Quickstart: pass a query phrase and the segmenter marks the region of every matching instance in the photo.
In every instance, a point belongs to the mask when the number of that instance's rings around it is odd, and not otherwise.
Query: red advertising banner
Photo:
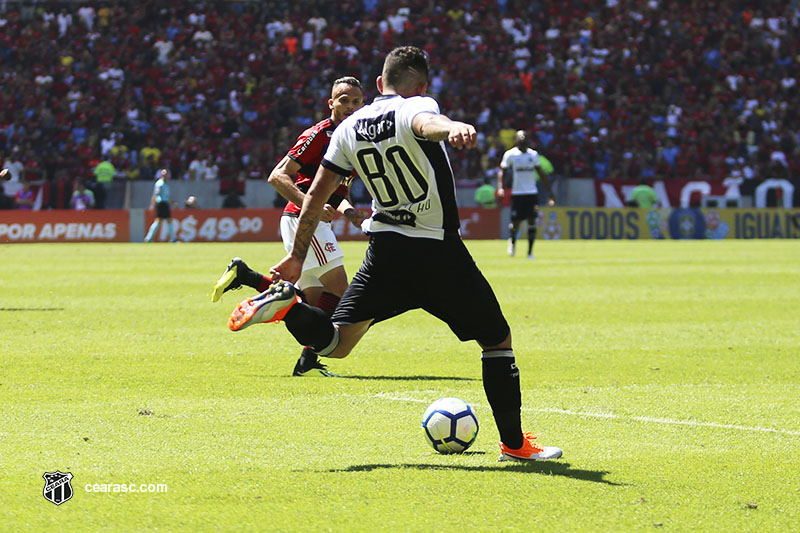
[[[499,239],[501,236],[501,209],[471,208],[459,208],[459,214],[461,221],[461,234],[464,239]]]
[[[185,242],[253,242],[280,241],[279,229],[280,209],[256,209],[243,208],[239,209],[172,209],[173,221],[177,224],[176,231],[178,240]],[[168,229],[162,224],[154,240],[165,242],[169,240]],[[145,234],[155,218],[155,211],[147,210],[145,217]]]
[[[278,209],[242,209],[174,209],[172,213],[176,225],[176,235],[179,240],[185,242],[261,242],[280,241],[279,224],[282,211]],[[463,208],[459,210],[462,235],[465,239],[495,239],[500,237],[500,209]],[[339,216],[332,223],[332,227],[339,240],[366,240],[367,236],[343,217]],[[162,224],[154,240],[165,242],[169,240],[168,229]],[[155,219],[155,211],[147,211],[145,218],[145,233]]]
[[[22,210],[12,210],[8,211],[0,211],[0,243],[66,242],[130,242],[129,215],[128,210],[88,210],[84,211],[64,210],[30,211]]]
[[[701,206],[702,196],[739,196],[739,180],[705,180],[671,179],[669,180],[656,180],[651,183],[658,196],[661,207],[680,207]],[[635,181],[605,179],[595,181],[596,202],[598,207],[625,207],[630,193],[639,183]]]

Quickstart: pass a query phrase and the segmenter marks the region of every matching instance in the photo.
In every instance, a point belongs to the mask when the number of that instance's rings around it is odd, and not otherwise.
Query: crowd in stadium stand
[[[432,53],[430,93],[438,99],[445,114],[476,124],[482,149],[452,155],[457,181],[477,183],[494,169],[517,128],[530,131],[536,147],[552,161],[559,176],[629,179],[691,177],[721,179],[732,174],[757,179],[800,176],[798,76],[800,11],[797,1],[716,1],[542,0],[409,1],[395,2],[376,0],[178,3],[144,0],[135,2],[6,3],[0,19],[0,158],[15,168],[15,179],[62,181],[94,179],[93,170],[103,160],[112,164],[114,179],[152,179],[157,168],[168,167],[174,179],[229,180],[264,178],[302,129],[328,115],[326,101],[333,78],[353,74],[364,82],[368,101],[377,94],[374,83],[386,53],[396,45],[415,44]]]

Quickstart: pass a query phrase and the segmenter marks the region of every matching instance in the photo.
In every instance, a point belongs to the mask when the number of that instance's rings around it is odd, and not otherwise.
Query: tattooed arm
[[[269,270],[275,279],[282,279],[293,283],[298,280],[302,271],[302,265],[306,257],[310,244],[326,202],[339,185],[342,177],[321,165],[309,190],[305,195],[291,252]]]

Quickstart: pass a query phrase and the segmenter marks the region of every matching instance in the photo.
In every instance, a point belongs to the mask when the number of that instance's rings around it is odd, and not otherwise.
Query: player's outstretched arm
[[[412,128],[415,134],[430,141],[436,142],[447,140],[450,145],[458,149],[467,149],[475,147],[477,143],[477,134],[474,126],[463,122],[455,121],[444,115],[431,113],[420,113],[413,119]]]

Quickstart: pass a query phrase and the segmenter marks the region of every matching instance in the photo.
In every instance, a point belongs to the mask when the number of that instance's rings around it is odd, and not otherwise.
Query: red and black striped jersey
[[[329,117],[302,132],[287,156],[300,165],[295,182],[298,188],[305,193],[309,190],[329,143],[335,127],[334,123]],[[346,197],[349,180],[345,180],[332,195],[328,203],[335,207]],[[301,207],[289,201],[284,209],[284,213],[299,214]]]

